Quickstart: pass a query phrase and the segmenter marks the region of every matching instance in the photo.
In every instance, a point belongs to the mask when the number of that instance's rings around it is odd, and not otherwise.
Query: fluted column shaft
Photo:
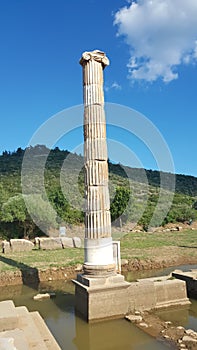
[[[101,56],[90,53],[86,53],[85,57],[82,56],[81,63],[83,67],[83,81],[84,103],[84,154],[85,176],[85,198],[86,202],[85,215],[85,237],[92,239],[111,237],[111,228],[110,205],[108,185],[108,174],[106,134],[106,124],[104,108],[103,79],[103,71],[104,67],[108,61],[105,55],[103,64]]]
[[[106,125],[104,107],[103,78],[103,69],[110,62],[103,52],[96,50],[91,52],[84,52],[80,61],[83,68],[83,84],[84,106],[84,156],[85,178],[85,198],[86,202],[85,211],[85,228],[84,251],[84,263],[83,267],[85,275],[100,276],[110,275],[115,273],[115,265],[113,259],[113,251],[111,231],[110,203],[108,185],[108,174],[106,134]]]

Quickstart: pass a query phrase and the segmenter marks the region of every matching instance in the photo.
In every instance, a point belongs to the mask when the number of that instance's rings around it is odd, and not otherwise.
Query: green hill
[[[45,232],[60,224],[78,224],[83,222],[83,196],[84,188],[83,157],[58,148],[50,150],[41,144],[30,148],[26,151],[20,148],[15,152],[4,152],[0,157],[0,236],[9,238],[14,237],[33,236],[40,233],[40,228]],[[146,227],[150,224],[154,226],[170,222],[195,220],[197,216],[197,204],[196,200],[197,192],[197,178],[192,176],[171,174],[154,170],[147,170],[127,167],[120,164],[114,164],[109,161],[109,183],[111,203],[111,215],[114,222],[121,216],[121,221],[137,222]],[[22,174],[25,181],[25,200],[35,206],[35,210],[39,227],[35,225],[27,211],[21,192],[21,172],[24,154],[26,158],[26,172]],[[168,209],[168,204],[173,195],[172,190],[175,179],[175,193],[172,205]],[[46,191],[45,195],[39,193],[43,184]],[[44,172],[39,168],[43,162]],[[153,215],[157,206],[157,214]],[[162,198],[158,201],[161,194]],[[46,157],[46,165],[44,160]]]

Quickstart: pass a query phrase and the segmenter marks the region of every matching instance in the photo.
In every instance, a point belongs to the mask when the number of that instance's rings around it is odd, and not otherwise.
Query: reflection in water
[[[197,300],[194,300],[190,299],[191,303],[190,307],[186,307],[176,308],[168,310],[162,310],[157,312],[157,315],[166,321],[171,321],[174,325],[178,326],[180,325],[186,328],[187,329],[192,329],[197,332]]]
[[[156,313],[159,317],[165,321],[170,321],[176,326],[180,326],[180,325],[186,328],[189,322],[189,307],[191,306],[184,306],[186,307],[176,308],[172,308],[168,310],[161,310],[156,312]]]
[[[76,316],[74,310],[74,285],[70,282],[63,282],[51,283],[47,284],[40,284],[39,291],[26,286],[16,286],[1,288],[0,300],[13,299],[16,306],[25,305],[31,311],[39,311],[58,342],[62,350],[148,350],[161,350],[172,349],[169,346],[152,338],[124,319],[112,320],[89,324]],[[53,291],[56,291],[56,297],[52,299],[40,301],[34,301],[33,296],[39,292]]]
[[[74,287],[72,282],[57,281],[40,284],[37,288],[29,287],[24,285],[1,288],[0,300],[13,299],[16,306],[26,305],[29,311],[39,311],[58,342],[62,350],[158,350],[173,349],[170,345],[158,341],[147,335],[132,324],[123,319],[111,320],[90,324],[75,316],[74,307]],[[186,328],[191,328],[197,331],[197,301],[192,299],[192,304],[188,307],[173,309],[166,311],[158,311],[160,317],[167,321],[171,321],[175,324],[184,326]],[[175,267],[158,271],[145,271],[141,273],[133,274],[135,273],[128,274],[128,280],[134,280],[138,278],[156,276],[169,274]],[[40,292],[45,292],[47,291],[56,291],[56,297],[50,300],[34,301],[33,296]],[[186,267],[178,267],[188,270],[195,267],[188,266]]]
[[[75,349],[82,350],[122,350],[120,349],[129,350],[156,350],[160,349],[163,350],[169,348],[164,344],[155,340],[151,337],[148,336],[136,327],[130,323],[122,319],[108,321],[95,323],[88,325],[80,319],[76,318],[75,320],[76,324],[76,336],[74,340],[74,344],[77,345]]]
[[[191,299],[192,303],[190,307],[190,314],[189,321],[187,327],[188,328],[190,328],[196,331],[197,333],[197,300]]]
[[[163,276],[168,275],[173,271],[176,269],[179,269],[183,271],[188,271],[192,269],[197,269],[197,265],[178,265],[180,266],[175,266],[162,269],[152,270],[133,271],[125,273],[125,277],[127,281],[131,282],[141,278],[145,278]]]

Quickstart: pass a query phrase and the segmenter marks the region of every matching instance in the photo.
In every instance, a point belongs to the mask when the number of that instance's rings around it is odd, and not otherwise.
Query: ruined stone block
[[[73,237],[73,246],[76,248],[81,248],[82,244],[81,243],[81,239],[78,237]]]
[[[23,239],[11,239],[10,242],[12,252],[17,252],[30,251],[34,248],[34,244],[31,241]]]
[[[4,254],[9,253],[11,252],[11,249],[10,242],[9,242],[5,240],[3,241],[2,242],[2,253],[6,253]]]
[[[57,237],[49,237],[45,238],[39,238],[39,249],[48,250],[62,249],[62,245],[61,238]]]
[[[73,240],[72,238],[68,237],[61,237],[61,241],[63,248],[69,247],[72,248],[74,247]]]
[[[18,327],[18,319],[17,315],[13,301],[9,300],[5,301],[0,302],[0,332],[10,330],[15,328]]]

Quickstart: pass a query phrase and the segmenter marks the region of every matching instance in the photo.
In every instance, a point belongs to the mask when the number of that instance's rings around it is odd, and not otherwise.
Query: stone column
[[[96,50],[91,52],[84,52],[80,61],[83,68],[83,83],[84,105],[84,156],[85,178],[85,230],[84,253],[84,275],[103,276],[113,274],[115,270],[115,265],[113,259],[113,252],[111,230],[110,203],[108,185],[108,174],[106,134],[106,126],[104,106],[103,79],[103,69],[110,63],[104,52]]]
[[[77,275],[77,279],[72,281],[75,283],[75,308],[78,313],[88,321],[92,321],[106,318],[123,317],[128,311],[128,288],[130,284],[124,280],[124,276],[116,273],[116,268],[113,256],[113,249],[111,233],[110,203],[109,199],[108,182],[108,173],[106,135],[106,125],[104,107],[103,80],[103,70],[105,66],[109,65],[109,61],[103,52],[97,50],[90,52],[84,52],[80,61],[83,69],[84,109],[84,138],[85,196],[86,202],[85,215],[84,264],[84,273]]]

